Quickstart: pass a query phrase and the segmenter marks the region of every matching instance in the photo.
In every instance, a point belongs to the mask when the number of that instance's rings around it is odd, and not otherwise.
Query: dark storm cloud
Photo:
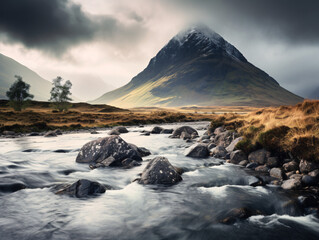
[[[96,38],[114,39],[120,35],[126,33],[134,35],[142,34],[138,28],[129,29],[119,23],[115,18],[108,16],[91,16],[82,11],[81,6],[73,3],[69,0],[0,0],[0,36],[8,42],[18,42],[23,43],[26,47],[39,49],[55,55],[60,55],[70,47],[80,43],[92,40]]]
[[[219,24],[223,24],[228,27],[244,29],[246,27],[248,31],[262,32],[268,34],[268,39],[279,38],[294,43],[317,44],[319,43],[319,29],[318,25],[319,21],[319,1],[315,0],[228,0],[185,0],[175,0],[174,2],[180,7],[188,7],[192,12],[195,8],[200,13],[206,13],[201,16],[211,19]],[[196,17],[201,17],[197,15]]]

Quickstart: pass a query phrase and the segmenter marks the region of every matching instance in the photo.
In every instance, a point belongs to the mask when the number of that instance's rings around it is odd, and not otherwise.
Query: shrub
[[[258,145],[254,144],[253,144],[251,140],[247,138],[244,138],[244,139],[238,142],[235,147],[235,150],[241,150],[247,154],[247,155],[252,152],[258,149]]]
[[[265,148],[270,151],[275,152],[280,152],[283,150],[282,147],[284,140],[285,137],[290,129],[289,127],[285,126],[278,126],[280,127],[276,127],[265,132],[260,133],[258,137],[258,142]]]

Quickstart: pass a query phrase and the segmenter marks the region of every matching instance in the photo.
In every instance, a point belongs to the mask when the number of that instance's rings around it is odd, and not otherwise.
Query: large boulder
[[[237,150],[232,152],[231,151],[230,158],[230,162],[234,164],[238,164],[242,161],[247,159],[247,157],[245,153],[241,150]]]
[[[204,158],[209,156],[209,152],[206,144],[197,143],[189,147],[185,152],[185,156],[189,157],[198,158]]]
[[[236,147],[237,143],[243,140],[243,137],[237,137],[239,138],[235,138],[227,148],[226,146],[226,150],[229,152],[230,152],[234,151],[235,147]]]
[[[312,162],[304,160],[301,160],[299,166],[300,172],[303,173],[307,173],[312,171],[316,169],[319,169],[319,164],[317,163]]]
[[[216,147],[210,150],[210,154],[214,157],[217,158],[225,158],[228,152],[226,150],[223,146],[216,146]]]
[[[162,127],[156,126],[151,130],[152,135],[153,134],[160,134],[164,129]]]
[[[93,164],[102,163],[101,167],[102,166],[122,166],[122,161],[128,158],[138,161],[142,161],[141,154],[140,152],[129,144],[124,141],[120,136],[109,136],[111,137],[100,138],[87,143],[82,147],[76,159],[76,162],[81,163],[89,163]]]
[[[259,164],[262,165],[266,163],[268,158],[269,158],[271,154],[270,152],[265,150],[266,149],[261,149],[256,151],[255,151],[249,154],[248,158],[249,162],[254,162]]]
[[[76,182],[70,185],[68,184],[55,187],[55,194],[63,194],[68,195],[74,197],[80,198],[98,194],[103,193],[105,192],[107,188],[99,183],[97,182],[93,182],[89,180],[85,179],[81,179]]]
[[[141,184],[155,184],[172,185],[177,183],[182,180],[182,178],[178,172],[176,170],[170,163],[167,158],[163,157],[156,157],[149,162],[143,171],[141,177],[138,181]]]
[[[185,132],[192,136],[192,135],[194,132],[197,136],[198,134],[198,133],[194,128],[187,126],[183,126],[181,127],[180,127],[174,130],[172,134],[172,138],[180,138],[181,134],[184,132]]]

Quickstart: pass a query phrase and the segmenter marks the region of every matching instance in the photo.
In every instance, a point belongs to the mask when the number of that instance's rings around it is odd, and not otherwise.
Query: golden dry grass
[[[258,145],[268,148],[273,151],[282,151],[291,152],[295,157],[319,161],[319,101],[311,100],[305,100],[305,101],[294,106],[286,106],[266,108],[245,115],[231,114],[225,114],[214,119],[212,123],[220,123],[224,124],[229,128],[237,129],[246,139],[246,144],[251,144],[251,147]],[[249,151],[249,148],[244,150]]]

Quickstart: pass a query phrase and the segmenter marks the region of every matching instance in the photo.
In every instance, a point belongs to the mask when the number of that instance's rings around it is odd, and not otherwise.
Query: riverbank
[[[319,106],[319,101],[304,101],[303,103],[293,106],[284,106],[276,108],[272,108],[262,109],[256,112],[250,113],[244,116],[233,114],[226,114],[222,116],[218,116],[211,122],[210,129],[205,133],[207,137],[205,137],[200,141],[212,145],[211,155],[225,158],[228,162],[240,165],[254,171],[256,175],[261,177],[261,184],[268,183],[281,186],[281,188],[300,194],[299,199],[312,211],[318,212],[319,206]]]

